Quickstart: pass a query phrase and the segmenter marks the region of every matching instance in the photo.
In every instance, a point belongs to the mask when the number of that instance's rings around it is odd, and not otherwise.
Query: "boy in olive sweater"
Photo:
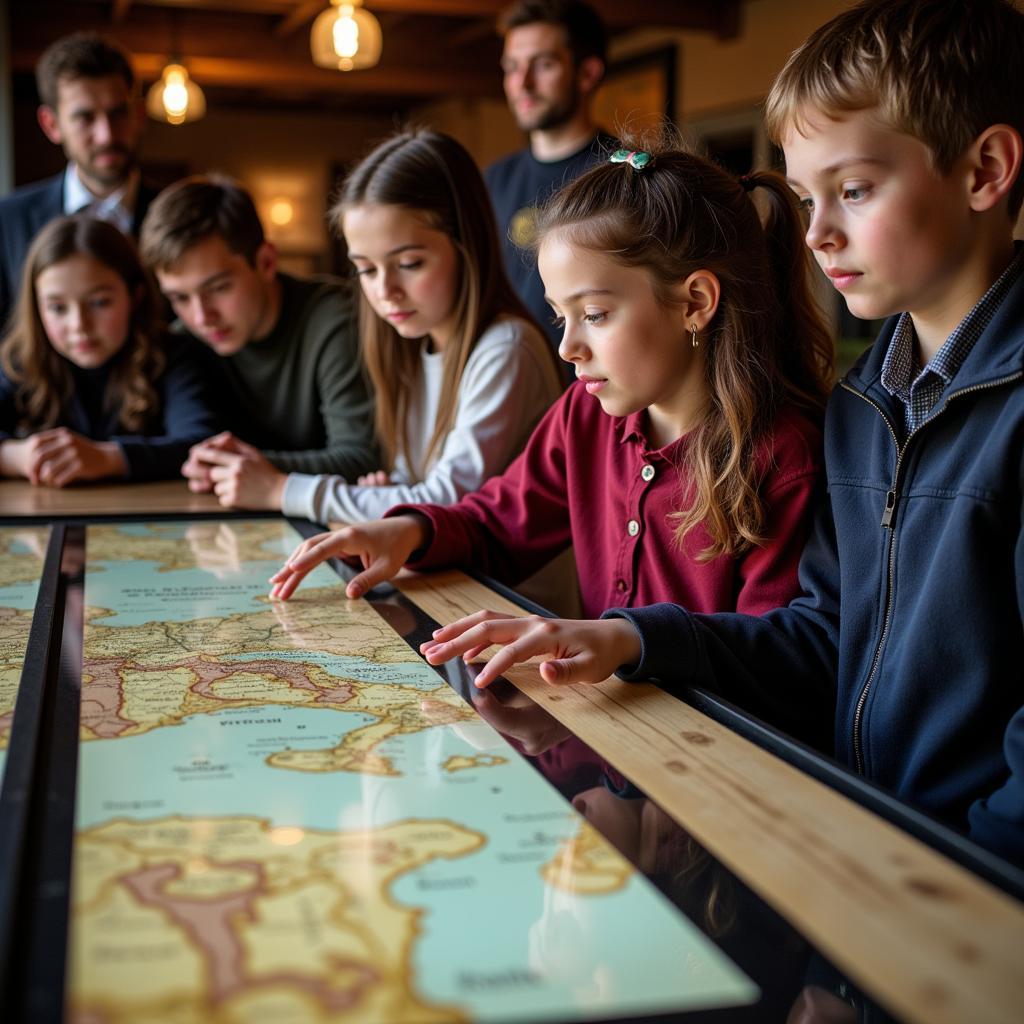
[[[234,429],[195,445],[182,469],[193,491],[213,491],[225,507],[278,508],[288,472],[333,473],[353,480],[376,467],[379,461],[374,443],[372,402],[359,358],[354,308],[347,286],[338,281],[297,279],[278,270],[275,248],[266,240],[252,198],[233,181],[216,177],[189,177],[169,187],[154,201],[143,224],[140,242],[141,253],[179,319],[179,329],[195,336],[219,357],[225,417]]]

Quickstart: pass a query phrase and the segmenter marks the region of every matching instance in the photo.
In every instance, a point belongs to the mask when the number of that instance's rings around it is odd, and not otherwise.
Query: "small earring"
[[[691,345],[693,349],[698,349],[700,344],[697,332],[697,325],[692,323],[690,328],[691,334]]]

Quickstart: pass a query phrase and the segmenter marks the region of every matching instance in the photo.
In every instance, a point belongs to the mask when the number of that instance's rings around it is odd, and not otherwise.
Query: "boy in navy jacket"
[[[834,754],[852,768],[1014,863],[1024,865],[1024,304],[1024,250],[1012,240],[1022,195],[1024,16],[1004,0],[870,0],[832,19],[795,52],[773,86],[767,107],[769,131],[785,150],[788,178],[808,212],[807,244],[852,311],[863,318],[889,317],[877,342],[834,390],[825,426],[827,492],[801,563],[802,597],[762,616],[692,614],[675,604],[612,610],[599,622],[530,622],[481,613],[441,631],[424,652],[434,662],[495,642],[507,644],[480,676],[482,686],[515,661],[546,654],[541,673],[550,682],[598,681],[617,668],[624,678],[703,686],[807,738],[834,722]]]

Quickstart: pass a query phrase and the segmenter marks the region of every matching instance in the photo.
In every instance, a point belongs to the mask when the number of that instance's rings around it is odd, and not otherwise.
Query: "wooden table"
[[[534,666],[526,664],[507,674],[508,679],[632,780],[705,847],[802,932],[848,976],[899,1017],[925,1024],[1020,1021],[1024,998],[1024,906],[889,823],[686,704],[651,686],[609,679],[596,686],[553,687],[542,682]],[[192,495],[182,482],[50,490],[10,481],[0,482],[0,515],[46,517],[222,513],[212,495]],[[405,573],[396,581],[400,592],[442,625],[485,606],[519,616],[524,611],[481,583],[455,571],[424,575]]]
[[[136,515],[141,516],[176,514],[197,515],[228,514],[213,494],[192,494],[183,479],[132,484],[106,483],[60,488],[34,486],[23,480],[0,479],[0,517],[67,518],[112,515]]]

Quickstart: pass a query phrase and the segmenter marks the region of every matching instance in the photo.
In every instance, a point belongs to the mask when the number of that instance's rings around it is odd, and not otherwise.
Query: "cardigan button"
[[[626,592],[627,588],[627,584],[625,580],[620,578],[621,579],[617,579],[615,584],[616,588],[619,592]]]
[[[647,482],[651,481],[655,475],[655,469],[653,465],[649,464],[644,464],[641,470],[641,476],[644,481]]]
[[[627,531],[630,537],[636,537],[640,531],[640,523],[635,519],[630,519],[627,524]]]

